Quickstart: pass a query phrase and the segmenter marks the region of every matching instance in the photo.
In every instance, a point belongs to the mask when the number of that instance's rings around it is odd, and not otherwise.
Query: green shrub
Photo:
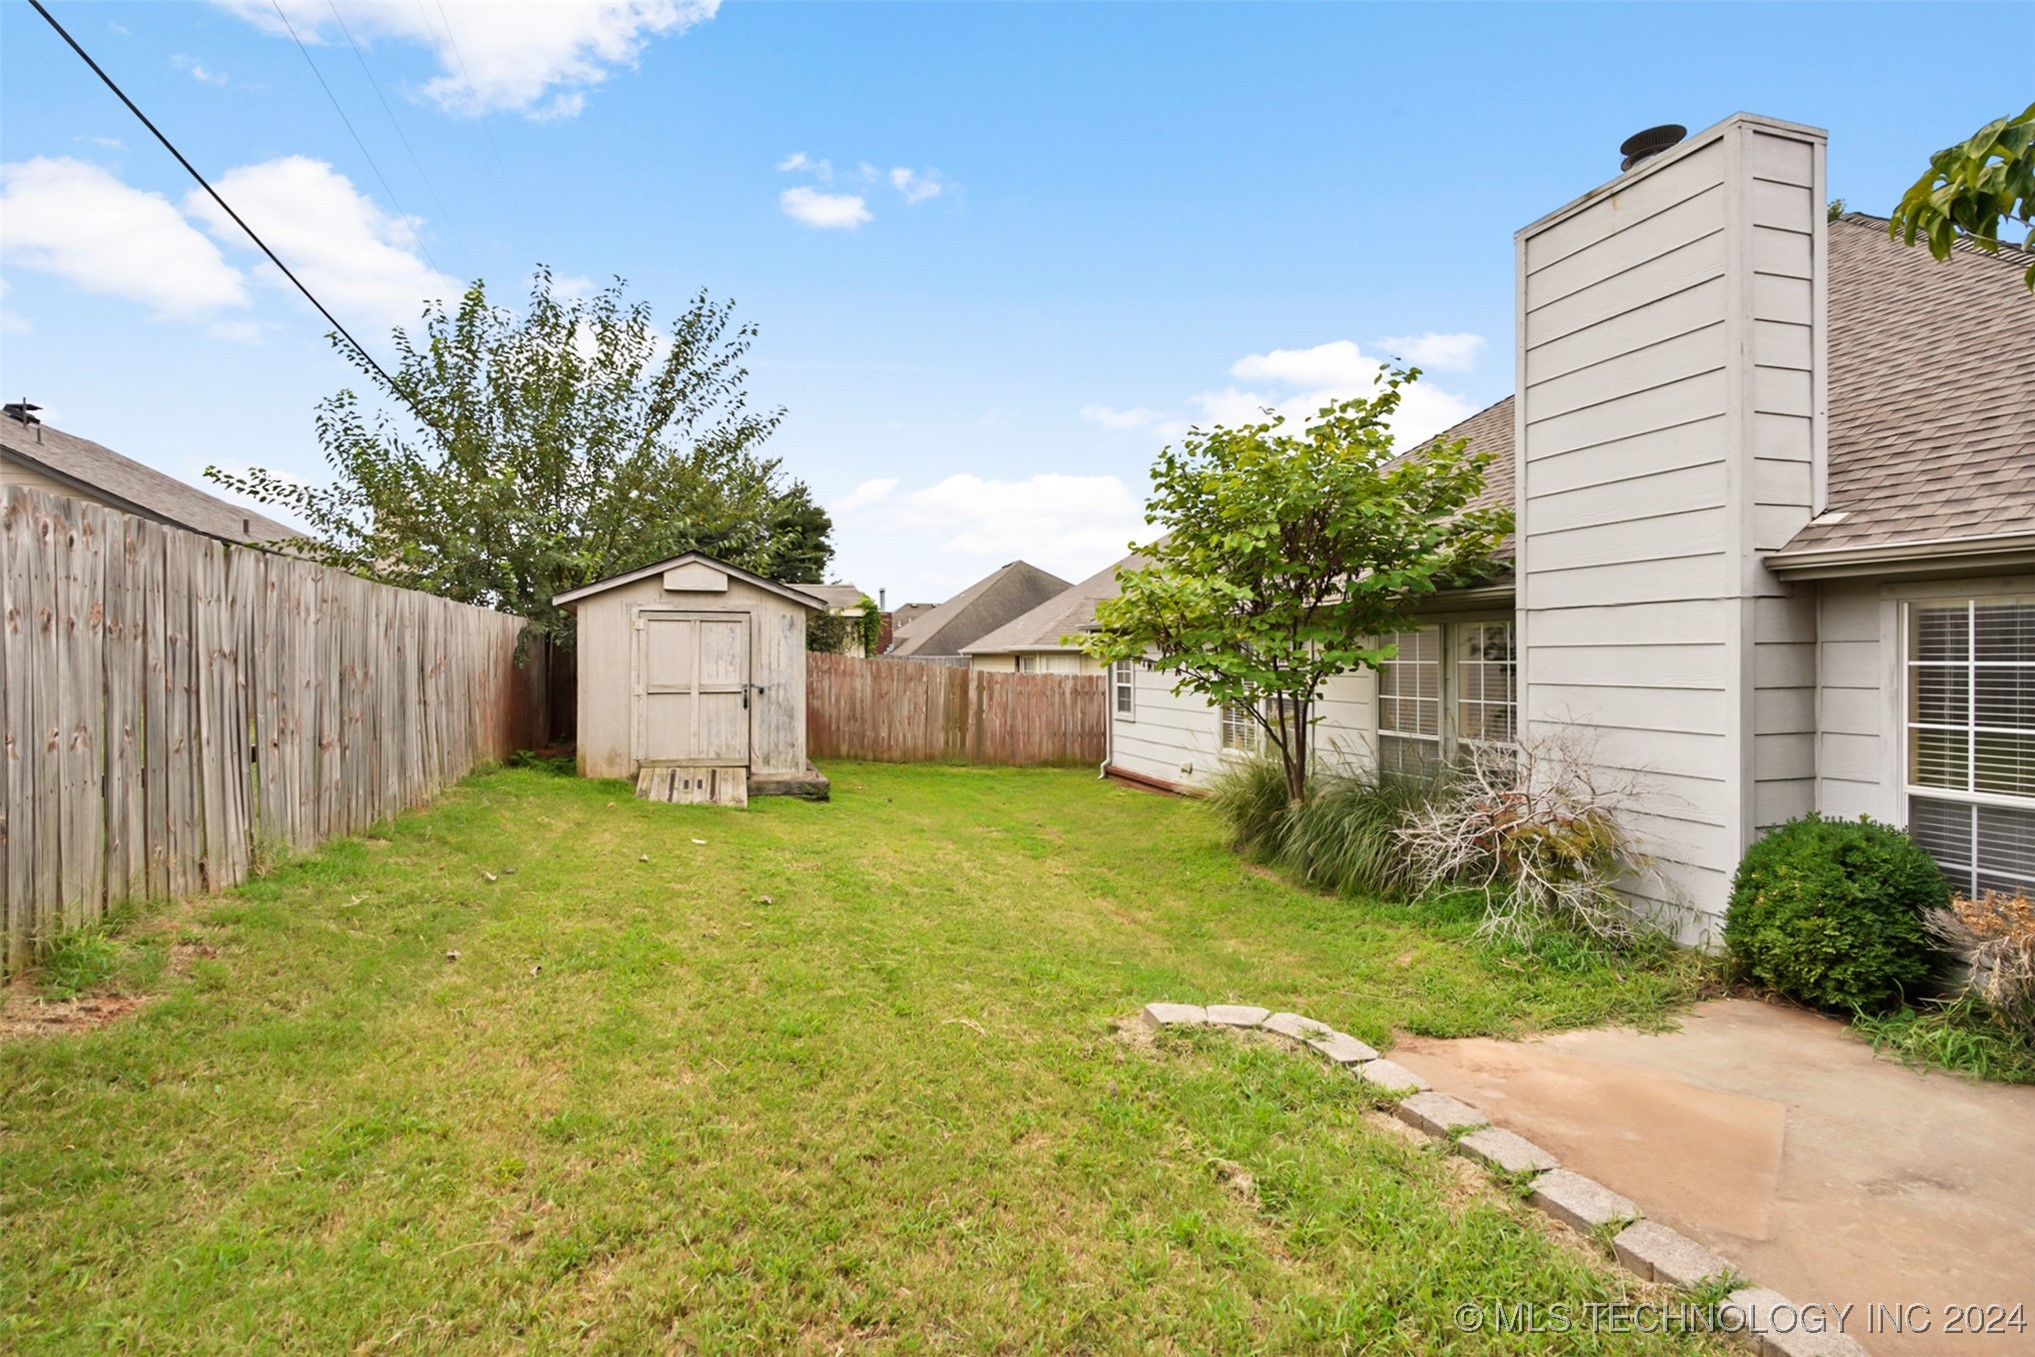
[[[1408,894],[1413,884],[1409,857],[1398,833],[1410,815],[1433,796],[1435,788],[1418,780],[1387,774],[1358,775],[1328,770],[1311,779],[1307,798],[1297,807],[1288,804],[1282,768],[1268,759],[1255,759],[1230,765],[1212,783],[1210,803],[1238,848],[1246,849],[1316,885],[1347,895],[1398,897]]]
[[[1933,952],[1923,919],[1927,911],[1947,905],[1951,890],[1930,856],[1902,832],[1867,820],[1839,821],[1812,815],[1773,830],[1747,850],[1734,879],[1723,935],[1733,962],[1749,979],[1817,1007],[1842,1011],[1878,1011],[1891,1006],[1928,979]]]

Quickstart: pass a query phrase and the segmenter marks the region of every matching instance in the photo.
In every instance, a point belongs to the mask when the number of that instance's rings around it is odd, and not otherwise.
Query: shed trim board
[[[824,610],[827,605],[823,601],[792,586],[773,581],[698,552],[688,552],[640,568],[555,595],[551,601],[554,606],[567,606],[589,597],[691,564],[701,564],[815,610]]]

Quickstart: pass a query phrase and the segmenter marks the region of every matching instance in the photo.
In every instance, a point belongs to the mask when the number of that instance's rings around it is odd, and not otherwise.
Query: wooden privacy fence
[[[1004,765],[1099,764],[1105,758],[1107,737],[1106,681],[1103,677],[986,672],[898,660],[864,659],[815,653],[808,656],[807,730],[811,756],[891,762],[962,761]]]
[[[521,618],[377,584],[286,556],[235,546],[98,506],[9,486],[0,509],[0,601],[5,650],[0,676],[6,770],[0,802],[0,876],[6,884],[0,970],[19,969],[42,939],[101,918],[110,905],[218,890],[246,879],[258,852],[308,847],[330,836],[359,831],[421,801],[484,761],[507,756],[541,728],[543,665],[516,665]]]

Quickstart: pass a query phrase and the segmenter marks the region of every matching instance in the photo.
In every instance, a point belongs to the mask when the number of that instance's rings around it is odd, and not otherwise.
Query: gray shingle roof
[[[1143,568],[1147,558],[1134,552],[963,648],[965,655],[1072,650],[1061,638],[1094,626],[1097,602],[1117,595],[1119,589],[1117,577],[1120,570]]]
[[[1960,245],[1945,262],[1889,238],[1885,219],[1847,213],[1829,227],[1829,511],[1787,543],[1788,552],[1901,543],[2035,531],[2035,301],[2020,280],[2027,261]],[[1438,435],[1438,439],[1467,438],[1473,449],[1497,453],[1478,503],[1509,502],[1514,492],[1516,464],[1511,396]]]
[[[11,418],[0,417],[0,445],[6,455],[122,510],[232,542],[267,542],[302,537],[300,532],[255,511],[228,502],[91,441],[45,425],[29,426]]]
[[[1786,551],[1820,550],[2035,531],[2035,300],[2021,280],[2026,260],[1960,245],[1945,262],[1890,238],[1885,220],[1849,213],[1829,227],[1829,511],[1790,540]]]
[[[854,608],[864,596],[864,591],[852,584],[800,584],[795,587],[802,592],[822,601],[829,610]]]
[[[887,655],[902,657],[953,657],[962,654],[961,648],[1068,588],[1068,582],[1025,562],[1016,560],[1002,567],[899,630]]]

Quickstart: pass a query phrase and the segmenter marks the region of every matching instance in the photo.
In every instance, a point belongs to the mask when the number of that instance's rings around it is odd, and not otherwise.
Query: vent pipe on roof
[[[1622,156],[1621,172],[1629,170],[1640,163],[1673,147],[1686,137],[1688,128],[1677,124],[1667,124],[1646,129],[1626,139],[1619,148]]]

